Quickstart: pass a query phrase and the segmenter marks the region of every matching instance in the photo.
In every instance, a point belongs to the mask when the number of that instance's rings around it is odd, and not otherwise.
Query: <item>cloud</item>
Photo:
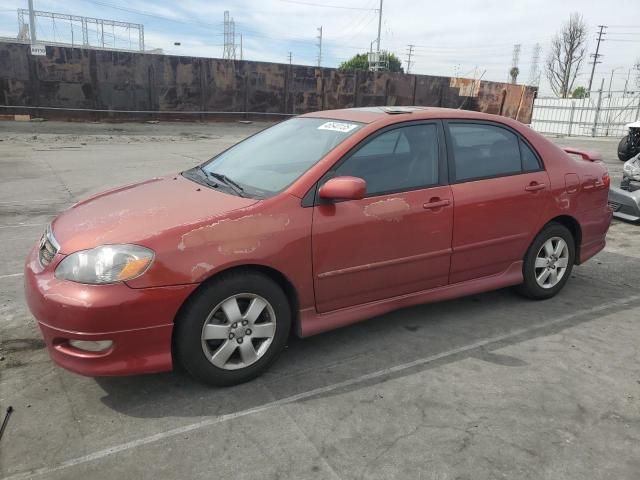
[[[603,63],[597,66],[596,84],[615,67],[624,67],[614,71],[614,89],[623,87],[628,71],[640,53],[640,28],[632,29],[629,36],[615,36],[625,31],[614,26],[622,23],[633,24],[632,19],[640,18],[640,3],[636,0],[612,0],[605,2],[578,0],[525,0],[514,2],[491,0],[460,0],[456,3],[408,0],[387,0],[383,5],[382,48],[394,51],[406,65],[407,45],[413,44],[412,72],[436,75],[469,74],[484,72],[484,79],[506,81],[511,62],[513,44],[521,44],[519,81],[528,81],[534,45],[539,42],[546,49],[552,36],[574,10],[582,13],[591,30],[589,52],[593,52],[595,27],[599,24],[611,24],[609,39],[631,39],[624,42],[605,42],[602,47]],[[290,51],[295,63],[314,65],[317,60],[317,27],[323,26],[323,66],[335,66],[355,53],[367,51],[377,34],[379,0],[304,0],[308,3],[340,6],[349,8],[332,8],[304,5],[277,0],[238,0],[226,3],[201,0],[129,0],[36,0],[38,9],[143,23],[145,27],[146,46],[162,48],[168,53],[198,56],[222,56],[223,13],[227,8],[236,23],[236,44],[242,33],[244,57],[253,60],[285,62]],[[15,35],[17,28],[15,9],[27,6],[25,0],[4,0],[0,13],[0,35]],[[588,74],[588,65],[584,66],[580,80]],[[543,81],[542,92],[549,91]],[[544,49],[540,64],[542,69]]]

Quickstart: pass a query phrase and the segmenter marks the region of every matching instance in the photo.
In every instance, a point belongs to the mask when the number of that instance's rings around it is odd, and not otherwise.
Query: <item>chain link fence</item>
[[[532,115],[531,127],[540,133],[564,136],[621,137],[627,133],[625,125],[640,119],[640,91],[607,91],[599,90],[590,92],[587,97],[580,99],[562,99],[554,97],[540,97],[535,100]]]

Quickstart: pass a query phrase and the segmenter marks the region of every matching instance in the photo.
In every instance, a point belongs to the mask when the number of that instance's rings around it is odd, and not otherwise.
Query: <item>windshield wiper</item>
[[[199,170],[202,175],[202,180],[209,186],[214,188],[218,188],[218,183],[211,181],[208,176],[208,172],[206,172],[202,166],[197,166],[196,169]]]
[[[203,169],[202,169],[205,173],[217,180],[227,185],[233,189],[238,195],[243,196],[244,190],[238,183],[232,180],[228,177],[226,175],[213,172],[207,172]]]

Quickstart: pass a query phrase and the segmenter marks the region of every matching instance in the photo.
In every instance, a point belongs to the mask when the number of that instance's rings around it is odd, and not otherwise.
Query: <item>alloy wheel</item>
[[[250,293],[241,293],[229,297],[217,305],[208,316],[202,328],[201,341],[204,354],[211,363],[217,367],[226,370],[237,370],[250,366],[264,356],[273,341],[276,331],[276,317],[273,308],[269,302],[261,296]]]
[[[552,237],[543,244],[537,254],[534,268],[537,284],[541,287],[547,289],[553,288],[561,281],[565,274],[568,266],[569,256],[569,249],[565,240],[560,237]]]

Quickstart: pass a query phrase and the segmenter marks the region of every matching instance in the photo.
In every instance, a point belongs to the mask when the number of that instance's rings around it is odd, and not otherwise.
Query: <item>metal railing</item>
[[[564,99],[552,97],[540,97],[535,100],[532,114],[531,127],[540,133],[565,136],[621,137],[626,134],[625,125],[640,119],[640,91],[605,91],[601,90],[590,92],[590,96],[580,99],[572,98]]]

